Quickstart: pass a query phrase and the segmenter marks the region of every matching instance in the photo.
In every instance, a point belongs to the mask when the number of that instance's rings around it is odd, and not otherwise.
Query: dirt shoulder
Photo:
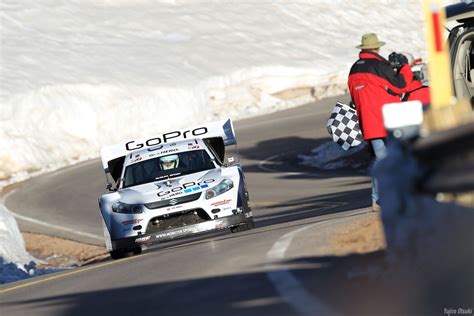
[[[25,243],[26,250],[34,256],[44,262],[38,265],[39,268],[66,268],[85,265],[90,263],[104,260],[108,258],[108,254],[105,248],[103,247],[81,243],[69,240],[34,233],[22,232]]]
[[[36,258],[43,262],[37,265],[37,268],[43,269],[56,268],[68,268],[85,265],[91,263],[105,260],[109,258],[108,253],[104,247],[82,243],[57,237],[41,234],[22,231],[22,235],[25,242],[25,249]],[[14,183],[3,188],[0,192],[0,199],[11,191],[20,187],[25,181]]]
[[[353,219],[353,221],[345,225],[339,226],[335,230],[329,242],[330,247],[333,248],[335,254],[362,253],[367,253],[385,249],[386,247],[382,222],[380,218],[380,213],[372,212],[366,214],[362,217],[357,217]]]
[[[25,232],[22,233],[27,251],[37,258],[45,262],[39,265],[40,268],[65,268],[84,265],[90,263],[104,260],[108,258],[108,253],[104,247],[86,244],[60,238],[40,234]],[[351,221],[344,225],[338,225],[332,232],[327,245],[333,255],[341,255],[353,253],[368,253],[385,249],[385,243],[382,224],[378,213],[368,213],[363,216],[359,216],[351,219]]]

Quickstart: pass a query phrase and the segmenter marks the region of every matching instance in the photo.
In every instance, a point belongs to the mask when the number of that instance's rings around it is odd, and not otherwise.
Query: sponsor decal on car
[[[187,233],[194,233],[194,229],[190,228],[183,228],[185,229],[181,229],[169,232],[159,234],[154,237],[159,238],[170,237]]]
[[[163,134],[161,137],[150,138],[143,143],[137,143],[134,141],[127,142],[125,145],[126,150],[129,151],[137,150],[146,146],[147,147],[155,146],[168,143],[172,139],[182,136],[184,139],[192,137],[191,138],[204,135],[208,133],[208,127],[199,127],[192,130],[187,130],[183,132],[179,131],[175,131]]]
[[[147,241],[152,237],[150,236],[144,236],[146,237],[142,237],[135,239],[135,243],[143,243]]]
[[[209,187],[208,184],[213,182],[216,180],[214,179],[210,179],[200,182],[190,182],[186,183],[181,186],[176,187],[170,190],[162,191],[157,193],[158,197],[162,197],[167,196],[168,198],[172,196],[173,193],[178,193],[178,194],[182,192],[187,193],[196,192]]]
[[[130,161],[130,163],[134,163],[142,160],[144,158],[141,157],[137,157],[139,158],[136,158]]]
[[[181,191],[179,192],[174,193],[164,196],[165,197],[161,197],[160,201],[166,200],[172,197],[179,196],[177,195],[181,195],[184,193]]]
[[[195,233],[216,229],[221,229],[226,227],[225,221],[221,220],[213,220],[215,221],[210,221],[205,223],[197,224],[199,225],[194,225],[194,227],[189,227],[171,231],[162,233],[155,236],[157,239],[161,238],[177,236],[179,235],[191,233]]]
[[[124,221],[121,222],[122,225],[128,225],[135,224],[139,223],[145,219],[142,218],[139,218],[135,219]]]
[[[191,188],[184,190],[184,193],[188,193],[201,190],[201,189],[208,188],[208,185],[206,184],[202,185],[195,186]]]
[[[177,206],[169,207],[166,209],[168,211],[178,209],[183,207],[183,205],[175,205]]]
[[[215,202],[210,205],[212,206],[219,206],[228,204],[233,200],[229,199],[223,199],[225,200]]]
[[[196,149],[200,148],[199,145],[198,141],[195,138],[194,143],[190,143],[186,144],[188,145],[188,149]]]
[[[152,153],[148,155],[149,158],[157,156],[161,156],[167,154],[175,152],[177,152],[180,150],[176,148],[171,148],[173,149],[169,149],[161,151],[157,153]]]

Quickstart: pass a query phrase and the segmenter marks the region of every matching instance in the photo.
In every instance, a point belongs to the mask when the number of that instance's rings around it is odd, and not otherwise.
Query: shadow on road
[[[256,225],[256,229],[245,232],[245,234],[230,234],[228,230],[216,233],[206,233],[202,235],[194,237],[180,239],[152,246],[149,251],[157,251],[169,248],[173,248],[186,247],[192,245],[201,244],[210,242],[211,237],[218,237],[218,240],[224,240],[236,238],[241,238],[242,236],[266,234],[267,232],[309,225],[315,223],[329,220],[338,217],[354,216],[351,214],[343,214],[346,212],[360,209],[360,212],[354,213],[371,212],[366,208],[371,204],[370,195],[370,189],[361,189],[323,195],[318,195],[302,199],[288,201],[261,208],[254,209],[254,218]]]
[[[370,195],[371,189],[360,189],[349,191],[320,195],[278,203],[261,208],[257,208],[257,212],[254,212],[258,227],[268,226],[311,218],[317,218],[324,215],[334,214],[356,209],[360,209],[371,205]],[[267,215],[262,210],[272,210]]]
[[[298,227],[328,220],[335,217],[340,217],[348,216],[343,213],[360,209],[360,212],[370,211],[365,208],[371,205],[370,188],[353,190],[349,186],[347,191],[320,195],[316,195],[304,198],[280,202],[263,207],[252,207],[257,230],[246,231],[245,235],[260,235],[272,231]],[[220,232],[212,232],[153,245],[145,252],[159,251],[170,248],[174,248],[187,247],[193,245],[209,243],[214,237],[223,240],[243,237],[243,234],[232,235],[228,229]],[[112,260],[108,258],[104,258],[88,263],[91,264]]]
[[[21,306],[22,310],[32,310],[43,313],[53,309],[61,315],[162,315],[296,315],[297,311],[292,309],[277,292],[268,277],[268,271],[180,280],[136,286],[121,287],[118,279],[116,288],[54,296],[42,292],[42,298],[27,300],[18,299],[14,302],[1,304],[6,308]],[[443,308],[454,306],[469,306],[472,288],[457,288],[454,294],[444,287],[440,295],[439,287],[446,284],[434,284],[415,276],[418,271],[413,271],[409,273],[391,272],[386,269],[384,251],[363,254],[357,254],[338,257],[309,257],[275,263],[277,272],[289,269],[284,267],[299,266],[299,268],[289,268],[290,272],[304,282],[304,288],[339,315],[443,315]],[[452,276],[458,281],[462,281],[462,276]]]
[[[340,158],[335,158],[334,161],[338,161],[342,160],[349,166],[357,165],[357,168],[349,167],[331,170],[326,170],[308,166],[301,164],[302,160],[298,155],[311,155],[311,150],[326,142],[331,141],[331,138],[317,138],[285,137],[259,142],[256,146],[239,150],[239,154],[243,160],[251,160],[244,162],[243,167],[245,173],[249,172],[260,173],[265,172],[292,173],[294,174],[283,174],[278,177],[284,179],[326,178],[339,177],[345,177],[366,174],[372,158],[367,150],[363,150],[353,154]],[[257,161],[256,164],[251,162]]]

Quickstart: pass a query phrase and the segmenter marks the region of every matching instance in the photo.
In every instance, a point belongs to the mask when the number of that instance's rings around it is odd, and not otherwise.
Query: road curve
[[[327,194],[335,194],[346,189],[336,185],[325,185],[325,183],[353,182],[353,178],[345,179],[358,173],[317,172],[305,169],[298,165],[296,155],[307,153],[318,144],[328,140],[325,122],[331,109],[338,97],[321,101],[308,105],[235,122],[235,127],[238,139],[239,151],[246,176],[252,201],[255,207],[275,205],[282,202],[302,200]],[[103,245],[101,218],[98,209],[97,198],[105,192],[105,179],[99,158],[29,180],[5,198],[5,204],[12,211],[21,216],[18,220],[21,230],[26,231],[44,233],[78,241],[99,245]],[[352,188],[361,189],[368,187],[364,184]],[[318,179],[318,189],[314,188],[314,179]]]
[[[0,287],[0,309],[8,315],[86,315],[90,314],[143,315],[310,315],[317,311],[330,312],[333,306],[317,299],[314,294],[305,290],[305,268],[292,266],[299,254],[309,254],[318,244],[300,241],[328,223],[358,215],[370,203],[368,178],[354,171],[318,171],[299,166],[296,155],[307,153],[319,144],[328,140],[325,124],[334,102],[348,97],[327,99],[305,106],[235,122],[242,164],[246,175],[257,228],[240,234],[215,234],[156,246],[143,254],[126,260],[107,261],[73,270],[45,276]],[[38,224],[28,220],[19,220],[21,229],[52,234],[89,243],[101,244],[102,231],[97,205],[97,198],[104,190],[104,180],[99,161],[94,160],[42,176],[25,183],[6,199],[7,207],[24,218],[32,218],[69,230],[63,230]],[[292,259],[286,251],[291,248]],[[74,230],[85,234],[74,234]]]

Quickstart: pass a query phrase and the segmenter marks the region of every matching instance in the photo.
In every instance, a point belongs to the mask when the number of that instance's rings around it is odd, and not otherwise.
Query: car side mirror
[[[112,184],[108,183],[106,187],[106,188],[109,192],[116,191],[112,189]]]

